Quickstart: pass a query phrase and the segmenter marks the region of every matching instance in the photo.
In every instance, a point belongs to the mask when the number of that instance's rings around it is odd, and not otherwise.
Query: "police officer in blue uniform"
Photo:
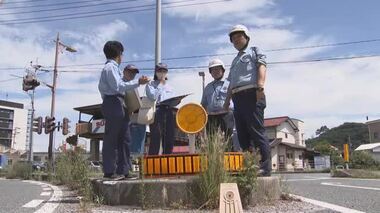
[[[225,69],[224,63],[219,59],[214,59],[209,62],[209,71],[214,80],[208,84],[205,88],[203,92],[201,104],[206,110],[208,115],[208,119],[206,127],[207,133],[213,135],[219,129],[224,133],[226,140],[231,141],[232,138],[233,143],[232,145],[233,151],[238,151],[239,147],[238,142],[236,137],[232,137],[234,125],[234,121],[233,114],[231,109],[225,110],[223,107],[225,101],[227,97],[228,81],[223,81]]]
[[[228,79],[230,83],[228,91],[228,97],[223,107],[228,108],[231,96],[234,104],[234,113],[235,121],[239,142],[242,149],[246,151],[257,146],[260,150],[261,158],[259,175],[264,176],[271,176],[271,159],[269,142],[265,132],[264,123],[264,110],[266,107],[266,101],[264,92],[264,88],[266,73],[266,56],[256,47],[249,47],[250,38],[247,27],[243,25],[235,25],[229,33],[230,41],[239,52],[232,62]]]
[[[168,74],[168,69],[167,65],[163,63],[160,63],[155,66],[154,81],[150,82],[146,87],[146,93],[148,98],[153,101],[156,101],[156,111],[154,121],[154,123],[150,125],[150,135],[151,137],[148,155],[158,155],[159,153],[161,141],[162,141],[163,154],[171,154],[173,150],[174,142],[174,130],[175,126],[173,110],[174,105],[170,103],[164,103],[164,101],[171,98],[175,96],[174,90],[168,83],[167,72]]]
[[[127,135],[129,120],[129,116],[124,104],[124,95],[127,90],[132,90],[136,88],[140,85],[148,83],[149,79],[145,76],[143,76],[138,79],[126,82],[122,78],[122,74],[119,68],[121,62],[124,49],[123,45],[117,41],[108,41],[104,46],[103,51],[107,59],[107,61],[101,73],[98,88],[103,100],[102,107],[102,111],[105,121],[105,131],[103,141],[103,147],[102,151],[103,163],[104,177],[118,180],[129,177],[129,138],[125,135]]]

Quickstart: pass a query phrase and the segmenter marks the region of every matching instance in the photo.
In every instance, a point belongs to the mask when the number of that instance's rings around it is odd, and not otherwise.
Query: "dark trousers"
[[[261,160],[261,168],[265,171],[271,171],[271,161],[270,148],[269,141],[266,135],[264,125],[264,110],[266,106],[266,102],[265,98],[257,101],[255,89],[247,89],[249,90],[244,90],[237,93],[233,94],[232,98],[234,103],[234,111],[235,123],[238,137],[241,148],[245,151],[248,151],[250,147],[260,148]]]
[[[171,107],[162,106],[158,106],[156,111],[154,121],[154,123],[150,125],[150,138],[151,138],[149,146],[149,150],[148,155],[159,155],[160,146],[162,140],[163,154],[172,154],[174,143],[174,127],[175,129],[174,116]]]
[[[206,129],[208,134],[215,134],[218,130],[219,128],[224,134],[226,139],[232,138],[231,137],[233,130],[232,128],[228,128],[227,124],[226,123],[226,119],[227,113],[223,113],[225,114],[212,115],[208,115],[208,120],[206,125]]]
[[[129,124],[129,117],[125,110],[121,99],[115,96],[106,96],[103,100],[102,107],[102,111],[105,121],[105,131],[103,141],[102,155],[103,159],[103,170],[105,174],[112,174],[116,173],[122,175],[127,175],[129,171],[130,165],[129,161],[130,157],[129,145],[130,141]]]

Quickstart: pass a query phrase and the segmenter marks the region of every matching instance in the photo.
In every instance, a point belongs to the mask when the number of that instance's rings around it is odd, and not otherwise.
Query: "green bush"
[[[14,163],[6,169],[7,173],[6,174],[6,178],[11,178],[9,179],[16,178],[20,178],[26,180],[31,178],[32,176],[32,166],[30,163],[22,161],[20,161]]]
[[[243,155],[243,168],[238,174],[235,179],[238,185],[240,197],[242,202],[243,207],[247,207],[249,205],[252,195],[256,188],[257,181],[258,165],[259,160],[258,159],[259,154],[257,153],[253,155],[253,154],[249,152],[245,152]]]
[[[63,154],[58,157],[56,163],[55,179],[58,184],[63,184],[67,186],[71,189],[78,190],[79,194],[83,196],[86,199],[91,200],[94,198],[91,185],[90,178],[90,171],[88,163],[81,151],[72,151],[70,150]]]
[[[350,158],[350,168],[357,169],[380,169],[380,162],[375,160],[368,152],[364,151],[357,151],[353,152]]]

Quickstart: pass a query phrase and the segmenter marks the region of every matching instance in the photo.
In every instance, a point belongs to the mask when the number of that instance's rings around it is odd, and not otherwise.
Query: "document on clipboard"
[[[188,94],[177,96],[164,100],[157,104],[159,105],[157,106],[162,105],[173,107],[177,106],[181,101],[181,100],[189,95],[193,94],[191,93],[189,94]]]

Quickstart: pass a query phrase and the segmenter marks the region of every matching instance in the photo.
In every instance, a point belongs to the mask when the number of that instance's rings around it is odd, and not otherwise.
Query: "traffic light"
[[[24,91],[32,90],[39,86],[40,84],[40,82],[36,79],[34,75],[29,74],[23,78],[23,84],[22,86]]]
[[[66,140],[67,143],[73,146],[77,146],[78,142],[78,135],[74,135],[67,137]]]
[[[43,119],[40,115],[40,117],[34,118],[33,121],[33,131],[37,133],[37,134],[41,134],[42,133],[43,123]]]
[[[67,135],[69,132],[70,125],[69,127],[70,120],[69,119],[65,117],[64,119],[63,117],[62,128],[62,133],[63,135]]]
[[[49,134],[49,133],[54,131],[55,125],[55,118],[53,117],[46,116],[45,119],[45,134]]]

